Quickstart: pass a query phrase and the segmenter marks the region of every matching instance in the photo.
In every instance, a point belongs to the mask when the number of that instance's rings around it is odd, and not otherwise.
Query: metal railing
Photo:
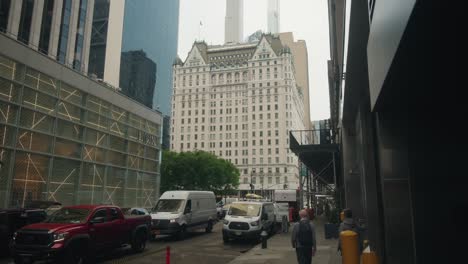
[[[290,134],[295,138],[299,145],[315,145],[330,144],[334,144],[336,143],[334,139],[334,134],[332,129],[315,129],[313,130],[296,130],[290,131]]]

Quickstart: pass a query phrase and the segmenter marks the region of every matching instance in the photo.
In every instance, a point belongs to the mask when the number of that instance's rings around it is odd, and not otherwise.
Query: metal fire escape
[[[301,163],[307,168],[308,172],[302,175],[301,184],[300,188],[307,198],[306,201],[307,205],[310,205],[310,200],[313,200],[315,195],[331,195],[337,187],[337,174],[339,171],[339,146],[335,140],[336,137],[333,133],[333,129],[329,128],[323,129],[290,131],[290,149],[298,156]]]

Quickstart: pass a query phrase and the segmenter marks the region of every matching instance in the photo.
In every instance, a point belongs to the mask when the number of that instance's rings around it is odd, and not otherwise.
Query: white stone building
[[[254,185],[256,193],[262,193],[266,196],[270,196],[274,189],[297,189],[299,185],[299,166],[297,157],[289,150],[289,131],[304,129],[304,110],[302,90],[296,84],[292,53],[288,47],[283,45],[278,35],[263,35],[259,42],[214,46],[209,46],[204,42],[195,42],[185,61],[177,60],[173,66],[174,84],[172,103],[171,150],[179,152],[183,151],[204,150],[230,161],[240,169],[240,181],[239,190],[244,193],[250,190],[250,182]]]

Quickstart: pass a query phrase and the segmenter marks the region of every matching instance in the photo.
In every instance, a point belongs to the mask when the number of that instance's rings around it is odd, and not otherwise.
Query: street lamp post
[[[262,184],[261,195],[263,198],[264,194],[264,175],[259,176],[261,177],[261,186]]]
[[[252,180],[253,173],[251,171],[250,176],[250,188],[252,194],[254,190],[254,186]]]

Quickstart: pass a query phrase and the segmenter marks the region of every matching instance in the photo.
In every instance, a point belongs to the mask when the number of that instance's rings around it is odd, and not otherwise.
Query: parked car
[[[263,230],[267,231],[268,234],[273,234],[274,232],[275,216],[273,203],[269,202],[251,201],[241,201],[239,202],[235,202],[231,204],[223,222],[223,241],[227,242],[232,238],[241,238],[260,239],[260,235]]]
[[[46,211],[47,215],[50,215],[61,208],[62,206],[62,204],[58,202],[54,201],[34,200],[32,201],[31,201],[26,204],[26,208],[35,209],[42,209]]]
[[[206,232],[211,232],[213,227],[217,220],[217,215],[215,197],[214,192],[200,191],[166,191],[160,198],[158,202],[151,212],[152,222],[152,231],[151,231],[153,238],[159,235],[175,235],[180,239],[185,238],[187,231],[189,231],[204,228]]]
[[[123,211],[125,215],[150,215],[149,211],[147,209],[143,208],[122,208],[122,213]]]
[[[124,216],[119,207],[106,205],[82,205],[61,208],[43,222],[26,226],[16,232],[13,238],[12,249],[15,263],[25,263],[41,260],[52,259],[59,263],[81,263],[91,258],[102,250],[120,247],[129,244],[134,251],[140,252],[145,249],[151,223],[150,215],[138,216]]]
[[[17,230],[27,225],[44,221],[46,219],[47,215],[45,211],[41,209],[26,209],[0,209],[0,252],[5,253],[0,255],[6,255],[9,250],[8,246],[10,244],[14,234]]]

